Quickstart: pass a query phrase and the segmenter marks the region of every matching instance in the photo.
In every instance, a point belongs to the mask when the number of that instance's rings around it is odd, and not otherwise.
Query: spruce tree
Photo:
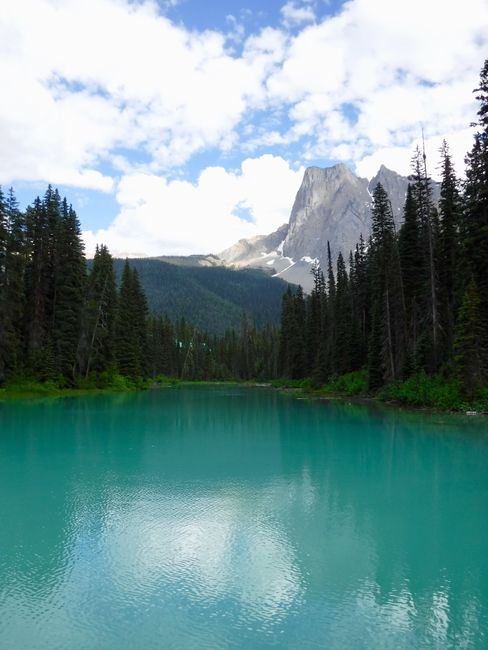
[[[113,260],[108,249],[104,244],[96,247],[92,268],[87,284],[82,342],[81,349],[81,360],[82,371],[87,377],[91,371],[100,373],[112,368],[115,360],[114,351],[115,322],[117,305],[117,296],[115,276],[113,266]]]
[[[330,243],[328,240],[327,245],[328,266],[327,281],[327,312],[324,318],[326,325],[326,342],[325,361],[324,376],[328,379],[336,375],[336,371],[335,363],[336,327],[337,323],[335,314],[336,300],[336,284],[333,270]]]
[[[307,304],[307,320],[306,337],[307,359],[307,375],[313,375],[317,365],[319,353],[322,329],[322,311],[323,275],[319,265],[314,263],[311,270],[313,276],[314,284],[310,297]]]
[[[404,208],[404,220],[399,235],[399,249],[406,313],[407,342],[406,375],[419,369],[421,361],[419,339],[421,335],[422,308],[426,279],[426,260],[423,253],[422,230],[416,202],[412,187],[409,183]]]
[[[9,352],[8,345],[8,332],[10,325],[8,321],[7,310],[7,270],[6,266],[8,242],[8,229],[6,203],[1,186],[0,187],[0,384],[5,380],[7,373]]]
[[[460,251],[460,241],[462,206],[458,185],[447,143],[444,140],[441,149],[441,161],[442,177],[439,207],[440,224],[439,229],[439,277],[440,315],[443,343],[441,350],[441,360],[445,362],[452,357],[454,336],[455,315],[459,304],[459,277],[462,267]]]
[[[412,161],[413,173],[411,177],[412,183],[412,193],[415,201],[420,229],[420,240],[423,257],[423,266],[424,276],[420,308],[421,320],[417,346],[422,364],[431,372],[436,370],[439,364],[440,329],[438,271],[438,215],[433,203],[431,180],[427,173],[425,153],[421,153],[418,146]]]
[[[43,368],[52,366],[52,356],[49,351],[48,345],[49,321],[49,310],[48,305],[50,290],[51,278],[49,272],[49,238],[47,217],[45,207],[38,196],[32,205],[26,209],[26,256],[25,289],[26,302],[25,317],[25,340],[27,356],[27,366],[40,377],[52,375],[43,371]]]
[[[9,324],[10,338],[9,371],[11,375],[21,374],[23,367],[24,325],[23,321],[25,305],[25,288],[24,284],[26,259],[25,234],[25,218],[20,209],[12,187],[7,194],[6,205],[8,224],[8,239],[6,269],[6,312]]]
[[[394,381],[402,376],[404,363],[405,331],[405,321],[403,288],[401,278],[400,262],[390,201],[382,185],[378,182],[373,195],[371,253],[371,288],[372,328],[370,342],[369,365],[370,386],[375,389],[382,382]]]
[[[147,376],[148,372],[148,363],[147,320],[148,312],[146,300],[140,284],[136,270],[132,270],[127,259],[123,270],[118,300],[118,306],[115,327],[115,351],[118,369],[124,375],[135,378]]]
[[[336,323],[335,328],[334,363],[334,368],[338,374],[343,374],[351,370],[351,349],[352,327],[352,302],[349,281],[342,253],[339,253],[337,261],[337,277],[335,297],[335,312],[334,314]]]
[[[473,397],[477,390],[487,379],[487,352],[485,335],[480,310],[481,300],[474,276],[466,288],[458,316],[456,327],[456,336],[454,345],[455,353],[455,362],[463,382],[465,392],[469,397]]]
[[[351,369],[357,370],[365,366],[367,358],[369,323],[368,269],[365,243],[361,234],[353,256],[350,262],[350,274],[352,309],[352,330]]]
[[[75,212],[65,198],[61,205],[59,220],[56,224],[57,234],[53,265],[55,272],[55,280],[52,330],[51,334],[55,358],[56,370],[70,382],[74,382],[78,358],[77,355],[81,332],[86,276],[86,266],[80,225]]]
[[[465,249],[470,270],[474,277],[478,288],[480,299],[480,309],[484,330],[488,333],[488,276],[487,272],[488,248],[488,58],[481,71],[479,87],[475,90],[477,99],[479,103],[477,128],[472,148],[466,158],[466,180],[464,189],[465,207]]]

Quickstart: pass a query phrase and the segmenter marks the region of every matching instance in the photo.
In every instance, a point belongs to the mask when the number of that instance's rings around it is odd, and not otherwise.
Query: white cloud
[[[304,29],[292,38],[281,67],[267,79],[270,98],[288,105],[291,124],[290,132],[310,137],[304,151],[304,159],[346,159],[364,169],[369,166],[361,161],[381,160],[382,152],[396,151],[394,158],[404,167],[423,127],[428,139],[437,140],[443,137],[465,152],[470,147],[470,134],[467,128],[476,110],[471,90],[476,85],[488,44],[488,4],[483,0],[468,0],[462,5],[436,0],[413,0],[406,5],[378,0],[350,0],[339,14]]]
[[[114,255],[131,256],[171,254],[215,253],[233,244],[240,238],[269,233],[287,221],[293,201],[303,175],[303,167],[295,172],[283,158],[268,155],[246,159],[237,172],[227,171],[221,167],[209,167],[204,170],[195,184],[180,180],[169,181],[159,176],[141,173],[124,176],[117,187],[117,200],[120,205],[120,213],[108,229],[84,233],[88,254],[92,254],[96,243],[106,243]],[[252,221],[241,218],[242,210],[247,211]]]
[[[363,177],[370,178],[374,176],[379,168],[383,164],[403,175],[408,175],[412,173],[411,160],[416,146],[423,147],[422,139],[417,137],[409,147],[391,147],[379,148],[372,154],[364,156],[356,166],[356,172]],[[464,167],[464,159],[466,152],[466,143],[471,140],[473,131],[468,128],[451,135],[448,144],[457,175],[462,178]],[[440,179],[439,152],[443,139],[442,135],[425,138],[428,174],[434,179]]]
[[[301,3],[291,0],[281,7],[281,13],[283,17],[283,21],[286,26],[292,26],[315,21],[315,14],[313,9],[309,2]]]
[[[110,182],[91,173],[119,147],[147,153],[153,170],[184,164],[194,153],[212,147],[228,148],[234,141],[233,131],[251,105],[262,101],[264,77],[268,69],[267,60],[275,55],[262,49],[258,55],[238,58],[227,54],[225,36],[215,32],[190,32],[159,15],[155,4],[148,2],[135,4],[125,0],[65,0],[61,3],[51,0],[5,0],[0,15],[0,83],[5,90],[0,107],[0,137],[6,146],[5,159],[0,168],[0,183],[21,180],[42,180],[65,183],[64,169],[68,178],[92,178],[91,187],[107,190]]]
[[[230,33],[190,30],[160,14],[160,7],[171,8],[178,0],[168,0],[162,5],[150,0],[3,0],[0,16],[0,85],[3,91],[0,106],[0,183],[43,181],[110,192],[117,188],[120,216],[103,234],[117,252],[151,253],[217,250],[248,234],[267,233],[286,219],[293,200],[295,173],[282,158],[259,156],[273,147],[288,147],[288,158],[320,164],[339,159],[356,166],[360,174],[372,176],[382,162],[405,173],[423,125],[434,172],[437,145],[444,136],[450,142],[459,173],[472,136],[468,127],[477,110],[472,93],[488,47],[488,5],[485,0],[465,0],[462,4],[440,0],[412,0],[400,3],[389,0],[349,0],[336,15],[317,20],[315,1],[289,0],[281,7],[282,26],[268,26],[247,37],[238,21],[229,17]],[[229,160],[253,153],[238,172],[208,166],[195,184],[167,179],[176,175],[185,179],[187,161],[197,153],[207,153],[206,166],[215,150],[231,154]],[[250,224],[238,217],[243,207],[249,209],[256,222]],[[239,54],[231,52],[229,38],[243,43]]]

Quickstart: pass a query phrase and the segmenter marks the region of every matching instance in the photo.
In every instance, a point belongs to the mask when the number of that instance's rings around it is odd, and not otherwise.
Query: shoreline
[[[410,403],[406,401],[382,398],[381,395],[374,395],[362,392],[350,393],[321,388],[316,389],[306,386],[295,385],[292,381],[288,382],[281,380],[262,381],[250,380],[243,381],[235,380],[191,380],[169,379],[165,381],[147,381],[146,383],[121,386],[117,385],[102,387],[79,387],[61,388],[48,384],[44,384],[35,382],[26,384],[25,389],[22,385],[0,388],[0,404],[20,400],[57,399],[68,397],[82,397],[140,392],[150,390],[157,390],[170,388],[206,386],[237,386],[245,388],[262,388],[269,389],[303,399],[327,401],[348,401],[358,403],[366,403],[387,406],[391,408],[419,412],[460,415],[475,417],[488,417],[488,410],[475,409],[476,404],[467,402],[462,408],[443,408],[431,405]]]

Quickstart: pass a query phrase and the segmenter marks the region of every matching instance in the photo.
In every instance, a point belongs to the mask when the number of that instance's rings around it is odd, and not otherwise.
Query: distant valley
[[[216,258],[199,256],[130,259],[131,266],[137,270],[141,284],[146,295],[151,313],[167,317],[174,321],[183,318],[199,328],[210,333],[222,334],[228,329],[233,328],[239,331],[244,315],[258,327],[262,327],[267,324],[279,324],[281,312],[282,298],[287,286],[285,281],[271,276],[258,269],[248,268],[236,270],[222,266],[222,262]],[[114,259],[114,269],[119,280],[122,273],[124,260]]]

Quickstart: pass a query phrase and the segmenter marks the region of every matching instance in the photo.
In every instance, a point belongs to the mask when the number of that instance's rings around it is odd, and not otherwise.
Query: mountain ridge
[[[241,241],[216,255],[224,264],[238,268],[261,268],[290,283],[301,284],[306,292],[312,289],[311,267],[316,261],[324,268],[327,262],[327,245],[329,242],[334,263],[340,251],[346,259],[359,240],[360,234],[367,240],[371,229],[372,194],[377,184],[381,183],[390,197],[395,224],[399,228],[403,219],[403,207],[409,179],[382,165],[374,177],[370,180],[357,176],[344,162],[325,168],[314,166],[307,168],[292,207],[288,224],[284,224],[271,234]],[[439,185],[433,182],[434,201],[439,199]],[[275,244],[281,235],[285,236],[274,249],[270,244]]]

